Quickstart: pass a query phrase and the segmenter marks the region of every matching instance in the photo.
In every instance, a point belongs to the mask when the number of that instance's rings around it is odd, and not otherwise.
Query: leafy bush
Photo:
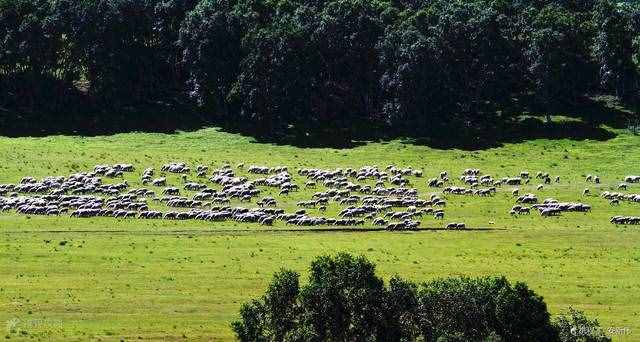
[[[597,320],[591,320],[582,312],[569,307],[568,312],[562,313],[554,320],[553,324],[559,335],[559,340],[563,342],[604,342],[611,341],[611,339],[605,335]]]
[[[387,285],[375,273],[375,265],[363,257],[355,257],[348,254],[339,254],[335,257],[321,256],[311,263],[308,283],[301,286],[298,273],[283,269],[275,275],[264,296],[243,305],[240,311],[240,319],[231,324],[240,341],[345,341],[349,340],[380,341],[410,341],[414,340],[435,341],[607,341],[597,328],[597,322],[588,320],[584,315],[571,311],[570,316],[561,316],[553,323],[542,298],[522,283],[511,284],[505,277],[461,278],[438,279],[418,285],[394,276]],[[575,326],[593,328],[592,339],[576,340],[570,333]]]

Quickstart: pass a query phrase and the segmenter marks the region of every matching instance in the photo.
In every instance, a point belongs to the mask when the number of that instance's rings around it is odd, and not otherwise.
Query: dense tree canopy
[[[311,136],[342,140],[393,132],[418,136],[473,136],[511,121],[515,106],[530,97],[541,112],[550,113],[589,94],[611,93],[628,103],[638,104],[640,7],[633,3],[619,3],[613,0],[568,1],[564,0],[317,0],[311,1],[289,0],[86,0],[0,0],[0,101],[6,125],[35,118],[24,113],[39,113],[45,122],[68,126],[69,113],[77,113],[76,118],[122,121],[153,119],[159,104],[181,105],[173,111],[173,121],[183,120],[188,110],[203,114],[205,118],[254,134],[276,139],[289,136],[305,139]]]
[[[231,324],[240,341],[489,341],[609,341],[595,321],[589,319],[580,312],[573,310],[552,322],[543,299],[522,283],[512,284],[502,277],[438,279],[418,285],[394,276],[387,285],[375,273],[375,265],[362,257],[354,257],[348,254],[340,254],[335,257],[323,256],[312,262],[307,283],[301,287],[297,272],[283,270],[275,275],[264,296],[243,305],[240,312],[240,320]]]

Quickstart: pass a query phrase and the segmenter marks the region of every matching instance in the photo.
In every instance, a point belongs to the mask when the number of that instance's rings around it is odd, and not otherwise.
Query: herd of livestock
[[[272,225],[277,222],[299,226],[379,226],[391,230],[417,230],[426,215],[439,220],[444,220],[447,198],[454,196],[470,196],[491,197],[507,185],[515,203],[508,213],[515,216],[526,215],[535,210],[543,217],[555,216],[567,212],[590,212],[592,208],[588,203],[564,202],[551,198],[541,200],[533,193],[521,194],[519,188],[536,181],[535,189],[539,191],[549,184],[562,182],[560,178],[541,171],[532,176],[526,170],[513,177],[494,178],[476,169],[465,169],[458,178],[451,178],[446,170],[441,172],[438,177],[422,181],[423,171],[409,167],[400,169],[392,164],[383,169],[373,166],[334,169],[306,168],[296,170],[298,184],[286,166],[271,167],[239,164],[234,167],[227,165],[210,170],[208,166],[198,165],[192,168],[182,161],[163,165],[158,171],[152,168],[141,170],[139,181],[140,187],[132,187],[124,178],[124,174],[137,172],[132,164],[96,165],[92,171],[75,173],[68,176],[51,176],[40,179],[25,176],[18,184],[0,184],[0,212],[14,211],[24,215],[67,215],[78,218],[104,217],[173,220],[232,221]],[[640,202],[640,194],[604,191],[600,195],[614,207],[623,201]],[[313,193],[309,198],[297,201],[295,209],[286,210],[278,203],[290,204],[286,197],[302,188]],[[615,216],[610,219],[613,224],[640,225],[640,217]],[[626,176],[617,187],[617,191],[626,191],[631,183],[640,183],[640,176]],[[415,182],[421,182],[434,191],[429,196],[420,196]],[[450,222],[442,226],[448,229],[466,229],[466,223]],[[334,218],[327,216],[327,207],[339,206]],[[600,183],[600,177],[587,174],[585,182]],[[178,174],[178,184],[171,184],[166,177],[170,174]],[[583,196],[591,195],[588,187],[582,191]]]

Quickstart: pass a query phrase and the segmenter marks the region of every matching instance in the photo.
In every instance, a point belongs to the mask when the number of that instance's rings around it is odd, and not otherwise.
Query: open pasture
[[[598,317],[603,326],[630,327],[633,335],[640,333],[640,279],[637,275],[640,261],[640,226],[610,224],[614,215],[640,216],[640,203],[624,200],[616,205],[601,196],[602,192],[640,193],[640,184],[629,183],[627,189],[617,189],[627,175],[640,174],[640,137],[621,133],[609,141],[535,140],[481,151],[439,150],[402,141],[363,144],[351,149],[309,149],[256,143],[249,138],[210,129],[172,135],[136,133],[99,137],[0,138],[0,183],[18,184],[23,177],[67,176],[72,173],[93,171],[96,164],[130,163],[137,169],[115,178],[101,177],[106,185],[127,181],[130,188],[146,187],[157,191],[165,188],[142,184],[141,175],[144,168],[153,167],[158,178],[162,165],[173,162],[209,166],[209,175],[199,181],[193,169],[186,177],[222,189],[208,180],[214,170],[228,164],[237,176],[253,179],[263,176],[247,172],[250,165],[287,166],[293,181],[300,189],[280,196],[280,189],[262,186],[260,195],[245,203],[233,198],[229,206],[257,207],[256,200],[271,195],[287,213],[301,209],[296,204],[327,188],[318,181],[315,188],[304,187],[308,179],[296,171],[305,168],[337,169],[377,165],[382,172],[388,164],[422,171],[422,177],[408,176],[407,188],[416,188],[419,199],[429,199],[435,194],[446,201],[443,221],[426,214],[419,218],[421,228],[444,228],[449,222],[463,222],[470,231],[378,232],[313,232],[332,225],[301,227],[276,220],[272,226],[234,221],[175,220],[101,217],[83,218],[68,217],[73,210],[59,216],[23,215],[11,210],[0,213],[1,269],[0,293],[2,321],[18,320],[9,338],[56,335],[59,339],[115,338],[159,338],[165,335],[175,338],[231,339],[228,323],[235,317],[241,303],[262,292],[273,272],[284,266],[302,271],[315,255],[343,251],[367,255],[386,277],[396,273],[418,281],[439,276],[503,274],[514,280],[524,281],[546,298],[553,313],[572,305]],[[492,196],[444,194],[445,186],[468,187],[459,178],[465,169],[476,169],[497,179],[518,177],[523,170],[531,173],[529,184],[497,186]],[[528,215],[509,214],[517,199],[511,192],[517,187],[520,195],[533,193],[541,203],[546,198],[588,204],[592,210],[543,217],[535,209]],[[336,217],[346,206],[331,200],[323,213],[317,207],[306,209],[311,216]],[[179,187],[181,195],[193,196],[197,191],[185,191],[182,174],[167,173],[167,186]],[[447,171],[451,183],[437,188],[427,186],[430,179],[439,178],[442,171]],[[535,176],[538,171],[550,174],[550,185]],[[152,210],[169,210],[165,205],[148,201]],[[362,225],[348,228],[357,229],[374,227],[369,219]],[[599,176],[599,183],[586,180],[587,175]],[[358,182],[376,187],[373,178]]]
[[[91,138],[63,137],[24,139],[4,139],[0,146],[3,150],[0,183],[18,183],[25,177],[33,177],[35,182],[47,176],[68,176],[72,173],[93,172],[96,165],[131,164],[136,170],[112,178],[96,175],[106,185],[121,186],[114,194],[96,193],[98,197],[106,198],[128,193],[133,189],[146,189],[155,193],[145,199],[148,209],[164,213],[170,211],[204,210],[213,207],[233,207],[256,208],[261,198],[270,197],[277,201],[276,207],[289,214],[305,208],[307,217],[336,219],[345,218],[339,215],[346,207],[362,207],[367,197],[400,199],[416,195],[427,203],[382,207],[376,212],[348,216],[359,223],[324,222],[306,227],[333,226],[358,226],[373,227],[373,218],[380,217],[391,223],[395,217],[384,217],[385,212],[411,210],[420,213],[409,218],[427,228],[444,228],[450,222],[464,222],[467,228],[530,228],[557,227],[583,229],[609,228],[612,216],[636,216],[638,204],[632,200],[616,200],[601,197],[605,191],[629,195],[640,193],[640,183],[627,182],[625,189],[618,189],[626,176],[640,174],[638,146],[633,146],[638,137],[621,135],[609,142],[588,142],[539,140],[482,151],[436,150],[399,142],[369,144],[352,149],[298,149],[294,147],[257,144],[249,139],[210,130],[174,135],[150,134],[133,134]],[[45,230],[70,229],[216,229],[220,228],[261,229],[258,224],[249,224],[228,218],[214,222],[204,221],[149,220],[96,218],[73,220],[68,217],[73,210],[51,217],[36,215],[18,215],[8,209],[0,219],[15,228],[26,227]],[[211,182],[221,170],[231,171],[231,175],[251,181],[256,192],[248,196],[220,194],[226,202],[215,202],[216,198],[209,197],[193,205],[189,204],[202,189],[184,189],[187,183],[205,186],[214,192],[221,192],[225,184]],[[551,198],[561,202],[588,205],[586,209],[542,217],[534,207],[529,215],[516,215],[511,211],[519,196],[533,194],[536,202],[524,203],[525,207]],[[288,168],[287,183],[299,187],[283,195],[281,186],[266,186],[255,181],[280,177],[278,173],[259,174],[248,172],[251,165]],[[342,187],[334,185],[324,186],[322,180],[299,174],[299,170],[317,169],[325,171],[346,170],[352,168],[353,175],[339,174],[345,181]],[[150,197],[160,198],[166,188],[175,188],[176,194],[189,202],[185,206],[178,203],[167,209],[168,196],[162,201],[153,201]],[[161,166],[181,161],[193,169],[186,173],[161,172]],[[395,176],[388,168],[391,164],[397,168],[421,173],[420,178],[413,175],[400,176],[402,183],[392,184]],[[149,181],[165,178],[167,183],[157,187],[142,181],[141,176],[146,168],[153,168],[155,172]],[[358,177],[363,166],[373,167],[387,178]],[[273,228],[306,228],[287,222],[286,217],[273,220]],[[327,201],[302,207],[303,203],[320,199],[313,194],[324,193]],[[414,190],[414,194],[386,192],[378,193],[378,189]],[[196,176],[196,165],[208,167],[203,177]],[[462,173],[475,169],[481,172],[477,175],[467,175],[464,182],[461,178]],[[331,188],[342,191],[341,196],[329,196],[326,192]],[[432,210],[444,210],[444,218],[439,220]],[[431,187],[427,184],[435,179],[442,184],[438,187]],[[506,183],[516,178],[521,184],[512,185]],[[441,182],[443,172],[447,172],[448,181]],[[548,175],[548,179],[536,177],[540,172]],[[471,191],[485,191],[485,196],[479,196]],[[437,198],[443,199],[441,207],[435,202]],[[375,202],[367,204],[381,206],[386,203]],[[529,178],[521,177],[523,171],[528,172]],[[481,184],[483,175],[491,178]],[[48,189],[44,194],[51,194],[54,189]],[[354,184],[358,189],[347,189]],[[459,192],[464,187],[466,194]]]

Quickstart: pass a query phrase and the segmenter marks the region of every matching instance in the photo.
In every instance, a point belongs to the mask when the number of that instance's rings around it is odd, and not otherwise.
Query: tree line
[[[204,119],[258,136],[335,139],[370,137],[378,132],[397,132],[405,135],[438,137],[471,136],[510,124],[525,103],[549,114],[584,100],[585,94],[611,93],[625,103],[636,105],[638,93],[640,5],[609,0],[139,0],[0,0],[0,127],[49,127],[82,125],[93,128]]]
[[[243,305],[238,320],[231,325],[239,341],[426,341],[478,341],[495,342],[504,341],[605,342],[612,340],[604,334],[598,323],[572,308],[552,319],[542,298],[520,281],[512,285],[505,277],[487,277],[475,278],[459,277],[435,279],[418,285],[394,275],[387,284],[375,274],[375,265],[365,258],[343,253],[334,256],[320,256],[310,264],[308,282],[301,286],[298,273],[284,269],[275,274],[264,295]]]

